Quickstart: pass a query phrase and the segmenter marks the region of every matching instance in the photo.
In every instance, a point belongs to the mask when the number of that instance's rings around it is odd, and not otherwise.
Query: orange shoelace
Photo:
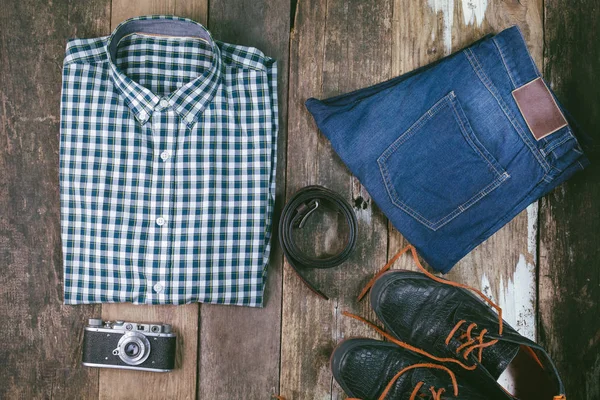
[[[457,381],[454,373],[448,368],[444,366],[430,363],[421,363],[417,364],[414,364],[404,368],[394,375],[390,380],[377,400],[384,400],[391,390],[396,381],[405,373],[411,370],[422,368],[440,369],[448,373],[452,382],[453,387],[453,391],[455,398],[458,394],[458,390]],[[446,392],[444,388],[437,389],[430,385],[429,390],[432,396],[432,400],[442,400],[442,394]],[[421,397],[425,396],[423,394],[419,395],[419,392],[424,384],[422,380],[416,385],[411,393],[409,400],[415,400],[417,396]],[[283,396],[273,395],[272,398],[280,400],[286,400]],[[362,400],[357,398],[347,398],[347,400]]]
[[[489,304],[493,308],[498,312],[499,327],[498,334],[502,336],[503,328],[502,309],[478,289],[462,284],[440,278],[432,274],[421,264],[414,246],[408,245],[391,258],[389,262],[369,281],[358,297],[359,302],[366,295],[373,285],[376,280],[384,273],[389,270],[394,263],[404,254],[410,250],[415,263],[422,273],[434,281],[444,284],[473,291]],[[478,326],[474,323],[470,323],[463,334],[458,339],[464,342],[457,348],[456,353],[459,354],[462,350],[464,359],[467,360],[469,355],[478,349],[477,356],[480,363],[482,359],[482,352],[484,348],[492,346],[498,342],[496,339],[485,342],[484,339],[485,335],[488,331],[484,328],[474,339],[471,332]],[[446,339],[445,343],[447,346],[452,338],[467,321],[463,320],[457,322]]]
[[[479,362],[482,362],[482,353],[484,348],[494,345],[499,341],[496,339],[484,342],[484,337],[487,332],[487,329],[483,329],[475,339],[471,335],[472,330],[477,327],[478,324],[472,323],[468,325],[466,332],[461,335],[458,339],[464,341],[456,350],[456,355],[463,351],[463,357],[466,361],[469,355],[475,350],[479,349],[477,356]],[[445,340],[445,344],[448,345],[455,334],[466,321],[460,319]]]
[[[428,363],[417,364],[411,365],[401,370],[393,376],[378,399],[379,400],[384,400],[387,395],[390,391],[397,380],[405,373],[413,369],[424,368],[439,369],[447,372],[451,379],[453,386],[454,394],[455,398],[458,394],[458,388],[456,378],[454,374],[451,370],[444,366]],[[441,396],[445,392],[445,388],[436,389],[432,386],[428,389],[432,395],[432,400],[442,400]],[[421,381],[415,387],[411,393],[409,400],[415,400],[425,382]],[[362,400],[357,398],[349,398],[346,400]]]
[[[435,361],[440,362],[454,363],[467,370],[473,370],[477,367],[475,365],[469,366],[466,365],[460,361],[452,358],[448,358],[438,357],[431,354],[421,349],[399,340],[379,327],[373,323],[361,317],[343,310],[342,315],[352,318],[364,323],[370,327],[381,335],[390,342],[395,344],[401,347],[411,351],[422,355]]]

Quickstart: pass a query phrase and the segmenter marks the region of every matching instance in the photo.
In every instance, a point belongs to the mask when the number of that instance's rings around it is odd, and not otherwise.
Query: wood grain
[[[317,130],[312,118],[304,106],[305,99],[312,96],[323,98],[372,84],[389,77],[391,41],[391,1],[362,2],[309,0],[298,3],[291,40],[288,142],[287,197],[306,185],[321,184],[339,193],[354,206],[359,221],[357,247],[349,261],[332,270],[316,271],[306,275],[330,296],[329,302],[319,298],[304,285],[286,263],[284,270],[284,291],[282,315],[281,394],[290,399],[319,399],[342,398],[342,391],[333,381],[329,368],[329,357],[334,347],[342,338],[350,336],[374,336],[369,329],[340,315],[341,311],[346,310],[371,317],[367,303],[356,304],[356,298],[368,273],[383,264],[386,258],[387,230],[384,217],[335,154],[329,143]],[[339,216],[319,213],[310,218],[310,223],[298,236],[304,248],[313,249],[316,254],[332,253],[344,245],[343,227],[345,223]]]
[[[208,0],[138,0],[134,1],[120,0],[113,0],[111,14],[111,29],[113,29],[121,22],[129,18],[137,16],[154,14],[167,15],[175,15],[192,19],[206,26],[208,15]]]
[[[98,371],[80,367],[81,352],[80,341],[87,317],[99,312],[99,306],[63,306],[63,293],[58,170],[61,71],[67,39],[78,35],[96,36],[109,30],[109,0],[92,0],[76,6],[64,1],[47,2],[10,0],[1,2],[0,27],[0,269],[0,339],[0,399],[97,398]]]
[[[123,304],[106,304],[102,306],[102,318],[106,320],[127,320],[131,321],[168,323],[173,325],[174,332],[178,335],[176,370],[168,374],[146,373],[116,370],[101,370],[99,380],[99,395],[101,399],[129,399],[133,398],[158,399],[195,399],[197,388],[198,339],[199,305],[193,304],[182,306],[162,306]],[[172,1],[168,0],[158,1],[147,0],[132,2],[124,0],[112,0],[111,30],[125,19],[140,15],[157,14],[175,14],[193,19],[206,25],[208,1]]]
[[[215,400],[244,399],[266,399],[279,392],[279,361],[281,325],[281,314],[282,256],[274,236],[265,292],[265,304],[263,309],[250,309],[246,307],[227,307],[205,304],[201,305],[202,318],[199,341],[198,384],[198,398]],[[278,74],[279,117],[278,158],[275,216],[279,215],[282,201],[285,195],[285,180],[287,100],[287,79],[289,47],[290,2],[285,0],[228,0],[211,2],[208,25],[214,38],[227,42],[255,47],[277,60]],[[276,217],[273,226],[278,226]]]
[[[600,156],[597,146],[586,149],[593,165],[555,190],[540,203],[540,259],[539,304],[540,338],[557,363],[565,384],[568,398],[585,400],[600,399],[600,249],[598,237],[600,230],[600,217],[598,202],[600,196],[599,165]],[[600,66],[599,47],[597,37],[600,30],[600,9],[596,0],[573,2],[562,0],[545,0],[545,32],[546,44],[544,73],[561,101],[597,144],[600,139],[597,128],[600,121],[600,83],[597,77]]]
[[[426,1],[396,0],[394,7],[394,43],[392,61],[394,75],[402,74],[436,60],[471,43],[488,33],[498,32],[515,24],[520,26],[524,33],[530,49],[537,63],[541,66],[543,38],[542,33],[542,1],[504,2],[489,2],[486,10],[465,9],[459,1],[453,8],[449,6],[450,0],[431,2]],[[536,280],[537,204],[534,204],[460,261],[448,275],[449,279],[481,289],[503,308],[505,319],[525,336],[536,339]],[[390,226],[390,257],[407,243],[404,238]],[[396,262],[395,268],[416,269],[409,255]],[[486,2],[472,1],[470,7],[484,7]],[[449,9],[453,15],[445,14]]]

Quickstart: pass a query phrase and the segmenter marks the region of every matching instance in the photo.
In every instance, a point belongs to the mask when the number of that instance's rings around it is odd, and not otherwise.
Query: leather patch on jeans
[[[514,90],[512,94],[529,128],[536,140],[539,140],[547,136],[568,125],[567,121],[542,78],[538,78]]]

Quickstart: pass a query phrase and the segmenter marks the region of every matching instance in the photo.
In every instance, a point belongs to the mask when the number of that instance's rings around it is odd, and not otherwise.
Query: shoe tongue
[[[530,341],[521,335],[505,322],[503,324],[503,332],[502,336],[498,335],[499,326],[498,321],[498,316],[494,313],[473,315],[474,309],[463,303],[456,310],[453,316],[454,324],[461,320],[466,320],[465,328],[473,321],[478,321],[478,326],[473,331],[471,336],[475,337],[484,329],[488,329],[484,337],[484,343],[494,339],[498,339],[497,343],[482,350],[482,364],[496,380],[500,376],[516,356],[519,350],[520,343],[525,344]],[[470,356],[475,359],[476,350]],[[458,332],[454,337],[459,337]]]

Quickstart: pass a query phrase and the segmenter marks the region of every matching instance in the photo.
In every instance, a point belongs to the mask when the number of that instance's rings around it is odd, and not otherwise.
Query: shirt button
[[[164,161],[166,161],[170,156],[170,152],[168,151],[164,151],[160,154],[160,158]]]
[[[165,108],[169,106],[169,104],[168,100],[163,98],[159,102],[159,106],[163,108]]]
[[[154,285],[153,288],[155,292],[159,293],[163,290],[163,286],[159,283],[158,283]]]
[[[158,217],[156,220],[156,224],[160,226],[163,226],[165,224],[166,220],[162,217]]]

